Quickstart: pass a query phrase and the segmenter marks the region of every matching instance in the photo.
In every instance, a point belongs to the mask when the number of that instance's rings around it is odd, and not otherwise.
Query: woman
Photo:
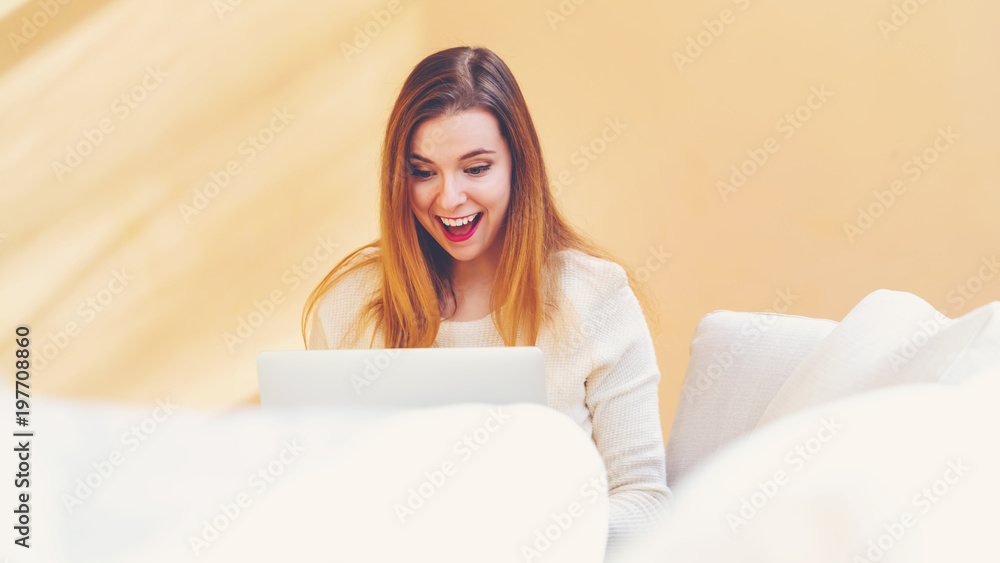
[[[490,49],[458,47],[431,54],[417,65],[406,80],[391,113],[382,149],[381,238],[347,255],[312,292],[303,310],[302,331],[308,349],[538,345],[545,358],[548,405],[572,418],[591,436],[604,460],[608,475],[610,514],[609,546],[655,521],[672,495],[667,487],[657,394],[659,374],[651,337],[628,270],[569,226],[557,210],[548,184],[539,142],[522,93],[508,68]]]

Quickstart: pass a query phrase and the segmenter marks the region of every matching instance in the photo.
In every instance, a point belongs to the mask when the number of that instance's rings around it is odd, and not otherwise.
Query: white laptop
[[[547,405],[543,353],[538,347],[517,346],[513,347],[378,349],[267,351],[258,354],[257,367],[262,408],[311,406],[384,407],[397,408],[428,407],[467,402],[502,404],[525,402]]]

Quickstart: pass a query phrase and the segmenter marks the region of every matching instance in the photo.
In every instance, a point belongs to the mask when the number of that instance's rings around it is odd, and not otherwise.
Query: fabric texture
[[[678,484],[704,460],[725,444],[753,430],[762,414],[791,373],[837,325],[836,321],[775,313],[736,312],[721,310],[707,314],[698,324],[690,345],[690,358],[681,391],[681,396],[666,446],[666,467],[671,486]]]
[[[658,386],[660,378],[653,342],[639,303],[621,266],[572,249],[553,254],[553,271],[558,272],[561,293],[560,316],[552,324],[543,325],[536,343],[544,355],[548,406],[568,416],[593,440],[605,464],[609,497],[608,550],[612,550],[624,540],[633,537],[655,524],[663,515],[671,498],[665,474],[665,455],[658,404]],[[374,265],[350,273],[321,298],[309,327],[308,344],[309,349],[334,349],[347,346],[346,333],[360,309],[378,290],[378,271]],[[478,320],[456,322],[443,320],[435,341],[435,347],[484,347],[505,345],[490,316]],[[359,347],[367,347],[372,335],[370,328],[359,341]],[[382,347],[382,330],[376,330],[374,348]]]
[[[606,563],[800,562],[821,563],[864,562],[936,563],[943,561],[999,561],[1000,553],[995,538],[1000,506],[1000,449],[995,446],[1000,414],[995,402],[1000,393],[1000,361],[998,357],[991,366],[959,365],[964,374],[959,384],[908,384],[878,388],[811,406],[762,426],[724,446],[675,488],[669,515],[641,541],[609,558]]]
[[[982,368],[1000,360],[1000,302],[989,303],[957,319],[950,319],[919,297],[910,293],[883,289],[867,295],[792,373],[778,391],[756,425],[761,426],[808,407],[870,390],[904,384],[923,383],[958,384],[982,372]]]
[[[538,561],[542,563],[600,563],[604,558],[609,506],[604,495],[580,492],[580,484],[603,470],[603,462],[590,440],[573,423],[555,411],[532,403],[499,406],[469,403],[415,410],[387,409],[374,412],[313,407],[290,410],[242,406],[224,411],[177,406],[168,398],[146,405],[45,396],[32,404],[31,429],[38,438],[17,437],[21,442],[30,441],[30,489],[15,487],[15,478],[4,479],[0,491],[18,509],[20,495],[30,491],[30,549],[6,548],[1,560],[40,563],[217,563],[303,561],[366,563]],[[552,512],[566,513],[570,501],[581,505],[570,526],[538,557],[520,557],[534,547],[538,532],[552,525]],[[0,363],[0,402],[15,403],[13,363]],[[453,449],[457,439],[500,426],[479,451]],[[17,474],[17,440],[9,448],[4,463]],[[12,528],[6,536],[22,537]]]
[[[948,319],[921,298],[906,292],[878,290],[865,297],[808,352],[767,404],[756,427],[718,449],[682,482],[671,482],[674,495],[667,518],[634,549],[622,550],[615,562],[692,561],[996,561],[995,534],[1000,486],[995,478],[1000,462],[995,433],[1000,421],[995,404],[1000,391],[1000,301],[991,302],[956,319]],[[691,342],[703,354],[732,344],[736,333],[734,322],[710,324],[698,328],[717,333],[712,340]],[[735,368],[695,401],[707,401],[728,383],[764,377],[764,372]],[[792,363],[793,359],[778,360],[782,348],[768,343],[764,358]],[[774,332],[768,337],[781,335],[791,343],[795,334]],[[716,415],[724,421],[732,414],[719,410]],[[758,396],[753,410],[763,407]]]

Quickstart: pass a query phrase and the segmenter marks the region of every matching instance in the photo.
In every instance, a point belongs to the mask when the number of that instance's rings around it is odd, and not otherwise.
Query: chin
[[[471,261],[478,257],[482,254],[482,250],[479,248],[466,248],[455,250],[448,250],[448,246],[444,246],[445,249],[452,258],[458,261]]]

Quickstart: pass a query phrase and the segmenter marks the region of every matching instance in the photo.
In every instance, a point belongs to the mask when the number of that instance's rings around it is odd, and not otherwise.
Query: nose
[[[438,203],[442,210],[446,212],[458,209],[467,199],[464,188],[461,184],[461,180],[452,174],[442,174],[441,189],[438,198]]]

